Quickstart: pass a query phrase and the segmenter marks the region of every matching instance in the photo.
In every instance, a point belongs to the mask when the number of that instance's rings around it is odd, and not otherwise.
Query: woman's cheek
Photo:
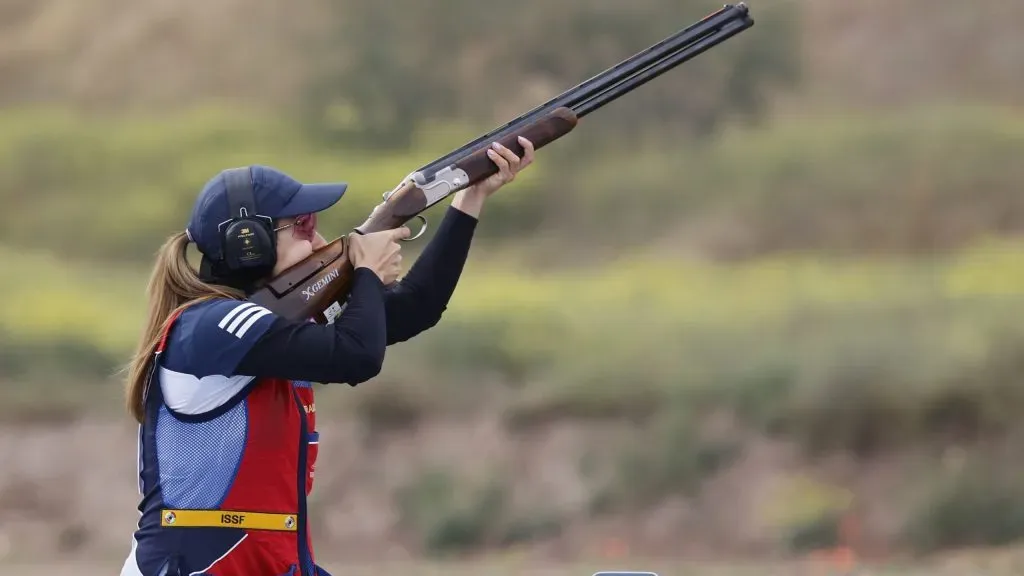
[[[312,244],[309,242],[294,242],[282,250],[282,252],[279,256],[279,262],[277,267],[280,271],[286,269],[302,261],[313,253]]]

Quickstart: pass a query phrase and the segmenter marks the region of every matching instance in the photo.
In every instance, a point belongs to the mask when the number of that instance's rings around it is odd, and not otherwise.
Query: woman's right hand
[[[409,238],[411,234],[410,229],[404,226],[396,229],[366,234],[351,233],[348,237],[349,241],[349,259],[355,269],[365,267],[374,272],[385,286],[390,285],[397,281],[401,273],[401,247],[398,242],[403,239]]]

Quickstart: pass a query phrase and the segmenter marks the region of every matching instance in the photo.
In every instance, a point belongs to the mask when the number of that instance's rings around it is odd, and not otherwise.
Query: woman
[[[487,153],[500,170],[492,177],[456,194],[435,236],[401,282],[397,282],[401,261],[398,241],[409,234],[408,228],[349,237],[354,276],[344,313],[330,325],[286,319],[245,300],[256,284],[304,259],[326,242],[316,230],[316,214],[340,200],[347,184],[302,184],[272,168],[258,167],[222,173],[210,180],[198,197],[186,231],[172,236],[161,248],[148,286],[149,308],[144,336],[128,369],[127,409],[139,423],[140,520],[121,576],[315,576],[328,574],[314,562],[306,512],[318,447],[312,382],[360,384],[380,373],[387,345],[409,339],[438,323],[459,279],[482,207],[487,198],[533,161],[533,144],[522,139],[523,159],[496,143]],[[247,214],[268,217],[267,238],[274,248],[258,275],[245,271],[226,232],[239,202],[229,181],[240,173],[250,194]],[[199,272],[188,264],[185,250],[193,242],[203,256]]]

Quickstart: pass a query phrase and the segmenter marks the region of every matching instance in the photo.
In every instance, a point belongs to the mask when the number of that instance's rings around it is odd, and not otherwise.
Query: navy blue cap
[[[276,169],[264,166],[250,166],[256,215],[265,216],[275,219],[284,218],[319,212],[333,206],[344,194],[348,186],[345,182],[329,183],[303,183]],[[207,181],[196,201],[186,231],[190,239],[205,256],[218,260],[221,256],[220,224],[236,215],[229,214],[229,207],[224,171]]]

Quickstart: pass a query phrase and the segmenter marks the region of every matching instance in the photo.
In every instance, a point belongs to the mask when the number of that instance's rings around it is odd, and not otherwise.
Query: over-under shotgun
[[[741,2],[727,5],[697,22],[583,82],[533,109],[409,174],[390,192],[385,193],[385,199],[355,231],[362,234],[398,228],[413,219],[420,219],[424,226],[415,237],[422,235],[427,223],[422,213],[447,197],[496,173],[498,168],[486,155],[487,149],[495,140],[521,156],[524,151],[518,140],[519,135],[525,137],[539,149],[573,130],[581,118],[754,25],[747,6]],[[347,258],[345,236],[341,236],[273,279],[251,296],[251,300],[283,316],[295,319],[313,318],[320,323],[330,323],[342,310],[342,303],[349,292],[353,268]]]

